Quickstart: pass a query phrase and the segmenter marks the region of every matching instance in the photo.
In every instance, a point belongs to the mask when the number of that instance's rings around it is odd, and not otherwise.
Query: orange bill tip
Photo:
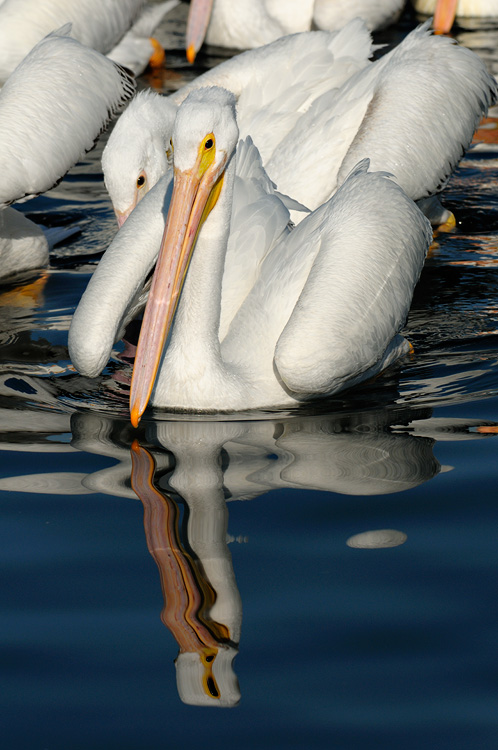
[[[139,409],[137,406],[133,406],[130,412],[130,419],[133,426],[133,427],[137,428],[140,420],[141,414],[139,413]]]
[[[161,67],[164,61],[166,56],[165,52],[163,48],[157,39],[151,37],[149,40],[153,48],[153,52],[149,60],[149,65],[153,68],[157,68]]]
[[[438,0],[435,9],[433,25],[435,34],[448,34],[452,28],[456,13],[457,4],[457,0]]]
[[[191,44],[190,44],[186,51],[186,56],[189,63],[193,64],[195,60],[196,56],[196,51],[193,45]]]

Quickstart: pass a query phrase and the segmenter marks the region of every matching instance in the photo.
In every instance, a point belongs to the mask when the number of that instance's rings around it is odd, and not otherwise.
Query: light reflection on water
[[[323,403],[295,411],[221,416],[215,419],[154,413],[134,431],[127,420],[128,365],[121,344],[101,377],[90,381],[74,372],[67,357],[67,330],[72,312],[98,259],[116,229],[99,170],[102,143],[53,192],[24,205],[22,210],[54,222],[81,222],[81,235],[54,254],[52,267],[38,278],[0,289],[0,341],[1,559],[6,581],[0,622],[7,687],[3,699],[9,748],[155,748],[159,745],[260,748],[459,748],[492,747],[496,737],[496,577],[498,382],[498,218],[496,145],[487,142],[470,152],[444,194],[459,222],[456,233],[437,237],[416,292],[406,329],[415,354],[373,382]],[[174,70],[147,83],[169,91],[193,75],[178,50],[167,58]],[[376,545],[387,530],[401,533],[404,543],[392,548],[367,549],[347,543],[367,531]],[[481,48],[496,52],[492,31],[467,32]],[[237,706],[231,711],[206,711],[192,704]],[[201,56],[198,72],[220,58]],[[146,476],[154,462],[154,488]],[[132,444],[137,465],[132,475]]]

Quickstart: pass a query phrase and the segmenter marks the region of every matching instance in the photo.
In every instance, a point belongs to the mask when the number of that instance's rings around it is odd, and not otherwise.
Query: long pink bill
[[[435,11],[434,18],[434,30],[436,34],[446,34],[450,32],[455,18],[458,0],[438,0]]]
[[[197,54],[203,43],[209,23],[213,4],[213,0],[191,0],[187,24],[186,35],[186,55],[189,62],[193,63]]]
[[[210,195],[212,182],[206,174],[202,180],[198,173],[196,167],[185,172],[175,169],[174,186],[168,216],[149,296],[145,311],[136,354],[131,386],[130,399],[131,422],[136,428],[148,403],[159,367],[165,341],[169,333],[184,281],[205,207]]]

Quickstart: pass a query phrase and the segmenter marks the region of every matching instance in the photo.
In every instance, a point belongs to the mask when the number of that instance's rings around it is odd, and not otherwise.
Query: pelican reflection
[[[132,467],[131,480],[132,488],[144,505],[144,525],[148,548],[159,569],[164,601],[161,619],[177,640],[180,650],[176,661],[177,683],[180,696],[185,702],[200,705],[216,704],[230,707],[241,699],[238,684],[232,665],[240,635],[241,603],[226,542],[227,514],[223,496],[219,497],[218,487],[206,489],[207,498],[200,498],[200,503],[191,498],[188,508],[190,535],[186,544],[182,542],[180,531],[180,506],[171,496],[158,490],[153,483],[155,463],[151,453],[134,441],[131,449]],[[192,547],[192,542],[197,547],[198,555]]]
[[[437,440],[483,440],[497,433],[497,424],[481,420],[433,417],[430,409],[395,407],[360,412],[318,415],[280,415],[257,421],[150,421],[134,431],[126,418],[119,420],[89,412],[58,415],[47,411],[47,425],[43,426],[44,411],[36,410],[37,426],[33,432],[33,413],[16,411],[25,418],[11,423],[17,437],[23,440],[23,449],[37,451],[41,442],[49,450],[65,452],[62,471],[0,478],[0,489],[53,493],[60,482],[65,494],[100,493],[142,500],[144,508],[144,524],[148,548],[159,569],[164,601],[161,620],[171,631],[179,647],[176,666],[178,692],[182,701],[196,705],[233,706],[241,699],[234,663],[241,637],[242,605],[228,545],[228,502],[251,499],[278,488],[305,489],[364,496],[399,493],[426,482],[443,470],[432,450]],[[108,457],[114,465],[86,474],[68,471],[73,453],[85,453]],[[368,531],[362,527],[360,516],[354,547],[392,546],[394,530]],[[71,443],[52,441],[66,429],[72,434]],[[398,544],[404,541],[403,532],[394,531]],[[13,444],[0,436],[0,449]],[[333,495],[327,495],[323,502],[333,502]]]

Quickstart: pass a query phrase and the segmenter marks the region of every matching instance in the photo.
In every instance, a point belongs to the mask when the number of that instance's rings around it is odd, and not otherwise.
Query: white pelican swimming
[[[370,43],[365,27],[357,19],[336,34],[310,32],[289,36],[262,48],[245,52],[218,66],[168,98],[153,94],[142,94],[129,105],[117,123],[103,154],[104,179],[120,224],[168,166],[169,144],[177,105],[193,89],[213,84],[223,86],[237,94],[241,136],[251,135],[261,153],[265,169],[279,190],[311,209],[318,207],[336,191],[354,165],[362,158],[370,157],[372,169],[390,171],[412,200],[425,201],[421,206],[434,224],[442,224],[452,215],[435,200],[427,200],[441,191],[472,140],[478,122],[496,96],[496,83],[478,56],[449,39],[432,36],[426,23],[407,36],[399,46],[374,63],[369,63]]]
[[[374,376],[410,348],[400,334],[431,236],[430,226],[416,206],[387,175],[367,172],[367,163],[358,165],[333,198],[292,229],[288,223],[289,214],[263,169],[257,149],[249,142],[241,142],[235,154],[238,137],[233,93],[214,87],[193,92],[179,108],[174,129],[174,185],[163,239],[164,216],[158,210],[171,196],[165,177],[139,205],[118,233],[94,274],[74,316],[68,339],[72,362],[81,373],[93,377],[103,369],[130,309],[135,304],[161,245],[138,346],[131,390],[131,419],[136,426],[148,402],[173,409],[200,411],[226,411],[290,405],[331,394]]]
[[[412,0],[413,5],[418,12],[429,15],[434,15],[434,28],[437,33],[448,33],[453,25],[455,18],[475,18],[479,17],[494,18],[498,17],[498,3],[494,0]]]
[[[256,142],[265,162],[314,100],[325,91],[338,90],[353,74],[368,66],[372,48],[370,36],[362,21],[356,20],[338,33],[318,32],[298,34],[283,38],[263,48],[248,51],[225,62],[201,76],[169,97],[161,96],[150,91],[142,91],[118,120],[104,151],[102,161],[105,180],[119,223],[124,221],[136,204],[167,170],[171,157],[170,141],[177,108],[190,91],[203,86],[220,85],[233,91],[238,97],[238,121],[241,138],[250,134]]]
[[[60,181],[67,171],[89,150],[112,116],[116,114],[133,95],[135,84],[127,72],[96,51],[82,45],[68,35],[70,29],[68,25],[39,42],[12,74],[0,92],[0,171],[2,175],[0,192],[0,278],[17,272],[44,266],[48,259],[50,241],[38,227],[16,211],[6,206],[17,201],[22,201],[46,191]]]
[[[145,0],[42,0],[5,0],[0,6],[0,82],[5,81],[14,69],[35,45],[47,34],[69,22],[72,23],[72,35],[83,44],[93,48],[104,54],[108,54],[118,63],[129,64],[128,51],[121,48],[119,54],[114,57],[113,50],[123,38],[146,8]],[[160,4],[164,7],[163,13],[178,3],[173,2]],[[138,37],[139,27],[132,32],[131,37]]]
[[[353,18],[361,17],[371,30],[381,28],[397,21],[404,6],[404,0],[236,0],[191,0],[186,35],[187,58],[192,63],[204,40],[209,44],[238,49],[248,49],[267,44],[287,34],[309,30],[315,28],[331,31],[340,28]]]

